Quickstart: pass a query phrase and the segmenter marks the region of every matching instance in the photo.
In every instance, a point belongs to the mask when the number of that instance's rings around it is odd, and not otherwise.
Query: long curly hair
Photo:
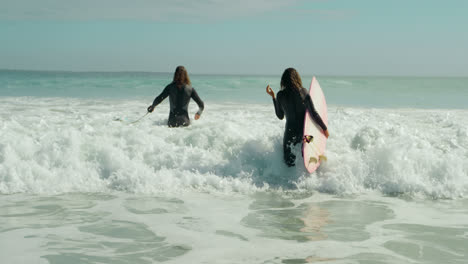
[[[187,72],[184,66],[178,66],[175,71],[173,81],[173,83],[177,85],[177,87],[181,87],[184,85],[191,85],[191,82]]]
[[[300,76],[298,72],[293,68],[287,68],[284,72],[281,78],[281,89],[291,89],[294,91],[299,91],[302,87],[302,81]]]

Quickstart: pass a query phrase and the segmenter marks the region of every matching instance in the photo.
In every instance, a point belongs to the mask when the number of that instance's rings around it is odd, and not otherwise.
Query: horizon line
[[[88,73],[133,73],[156,74],[173,74],[173,72],[142,71],[134,70],[121,70],[117,71],[107,70],[90,71],[84,70],[52,70],[48,69],[44,70],[20,69],[4,68],[0,68],[0,71],[8,72],[24,72],[47,73],[67,73],[71,74]],[[313,76],[336,77],[382,77],[380,78],[388,77],[386,78],[395,77],[406,78],[410,77],[417,78],[468,78],[468,75],[464,76],[460,75],[414,75],[374,74],[365,75],[363,74],[300,74],[303,76]],[[283,73],[276,74],[270,73],[259,73],[255,74],[249,73],[207,73],[193,72],[188,75],[196,75],[203,76],[201,75],[214,76],[279,76]]]

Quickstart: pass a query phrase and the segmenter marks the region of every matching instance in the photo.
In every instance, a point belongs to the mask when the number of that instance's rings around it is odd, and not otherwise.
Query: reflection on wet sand
[[[309,234],[315,234],[313,235],[306,235],[307,238],[312,241],[323,240],[327,238],[327,234],[322,232],[322,227],[332,222],[329,218],[329,212],[325,209],[320,207],[315,204],[308,204],[307,208],[304,215],[301,219],[304,223],[304,227],[300,229],[300,231]]]
[[[285,240],[295,240],[299,242],[317,241],[327,239],[328,235],[323,232],[323,227],[330,223],[328,211],[314,203],[304,203],[297,205],[292,200],[285,197],[269,193],[263,193],[254,195],[255,200],[251,203],[249,207],[252,211],[242,219],[241,223],[248,227],[257,229],[261,231],[261,236]]]
[[[330,213],[325,209],[320,207],[315,204],[308,204],[307,208],[305,211],[304,217],[300,219],[304,222],[304,227],[299,230],[302,232],[315,234],[306,237],[311,241],[316,241],[328,239],[328,235],[321,230],[321,229],[333,221],[329,219]],[[327,261],[336,260],[335,258],[326,258],[315,256],[310,256],[305,259],[305,263],[311,263]]]

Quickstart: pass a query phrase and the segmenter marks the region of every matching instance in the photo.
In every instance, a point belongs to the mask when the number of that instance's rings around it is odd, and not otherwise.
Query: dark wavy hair
[[[187,72],[184,66],[178,66],[175,71],[173,81],[173,83],[180,87],[184,85],[191,85],[191,82]]]
[[[298,72],[293,68],[287,68],[284,72],[281,78],[281,88],[284,89],[290,89],[298,91],[302,88],[302,81],[300,76]]]

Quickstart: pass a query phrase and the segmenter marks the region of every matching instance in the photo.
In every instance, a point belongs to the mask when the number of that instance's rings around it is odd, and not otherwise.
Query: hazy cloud
[[[329,19],[338,20],[348,19],[358,15],[358,11],[349,9],[337,10],[315,9],[306,9],[302,10],[296,9],[292,12],[292,15],[311,15],[318,16],[321,18]]]
[[[0,20],[136,20],[159,21],[182,22],[197,22],[216,21],[247,16],[252,16],[274,10],[278,10],[296,4],[300,0],[132,0],[14,0],[0,0]]]

